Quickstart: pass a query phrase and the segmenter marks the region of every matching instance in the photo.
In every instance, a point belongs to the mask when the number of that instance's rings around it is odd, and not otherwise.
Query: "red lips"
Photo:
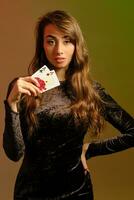
[[[58,56],[54,59],[58,62],[62,62],[66,59],[63,57],[58,57]]]

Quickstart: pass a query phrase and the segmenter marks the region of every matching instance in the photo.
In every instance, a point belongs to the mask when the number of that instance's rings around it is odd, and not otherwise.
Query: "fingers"
[[[37,87],[39,87],[39,83],[38,82],[35,78],[31,76],[26,76],[28,77],[21,77],[17,79],[8,97],[8,101],[11,103],[15,102],[17,103],[20,99],[21,94],[25,94],[29,96],[37,96],[40,92],[41,94],[41,90]]]
[[[89,170],[85,156],[86,155],[82,153],[81,155],[81,159],[84,169],[84,170],[89,171]]]
[[[29,76],[25,77],[19,78],[25,81],[30,82],[37,86],[38,88],[39,86],[39,84],[36,78],[31,76]]]
[[[20,93],[26,94],[30,96],[37,96],[39,92],[40,93],[41,92],[39,88],[38,89],[39,85],[39,84],[37,80],[33,77],[32,77],[28,76],[30,77],[19,78],[16,83],[16,92],[17,90],[19,94]]]
[[[84,169],[86,170],[84,171],[89,171],[89,167],[88,167],[85,155],[88,148],[89,143],[87,143],[83,144],[83,145],[81,157],[81,159]]]

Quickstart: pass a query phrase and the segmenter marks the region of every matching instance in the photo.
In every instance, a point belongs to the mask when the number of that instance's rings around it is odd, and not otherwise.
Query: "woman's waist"
[[[32,172],[37,171],[42,174],[43,173],[45,175],[54,175],[61,173],[65,174],[74,170],[80,165],[81,161],[81,156],[78,155],[74,156],[71,155],[65,156],[66,155],[57,157],[50,156],[46,156],[42,157],[42,155],[37,157],[36,157],[33,159],[29,158],[28,156],[24,156],[23,165],[22,163],[22,168],[24,168],[24,170]]]
[[[28,153],[25,154],[23,162],[24,162],[24,165],[27,165],[27,169],[29,166],[31,170],[31,166],[33,169],[37,169],[36,168],[44,171],[48,171],[49,174],[49,171],[61,171],[65,172],[69,171],[73,168],[78,165],[81,159],[81,150],[82,149],[78,148],[73,151],[71,150],[55,152],[54,150],[52,153],[52,151],[48,153],[48,151],[36,152],[36,153],[31,155],[31,152],[30,154]]]

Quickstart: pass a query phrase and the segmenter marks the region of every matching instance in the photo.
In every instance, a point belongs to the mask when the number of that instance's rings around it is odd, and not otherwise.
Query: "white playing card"
[[[54,70],[49,71],[51,72],[46,73],[45,80],[46,85],[44,86],[46,87],[45,91],[49,90],[60,85],[60,83],[56,74]]]
[[[35,76],[33,77],[38,76],[41,78],[43,75],[44,77],[44,71],[45,73],[50,72],[49,68],[45,65],[38,70],[31,76]]]
[[[45,65],[38,70],[31,76],[35,77],[38,80],[39,86],[40,84],[39,88],[41,91],[41,93],[51,89],[60,85],[60,83],[56,74],[54,70],[52,70],[50,71],[48,67]]]

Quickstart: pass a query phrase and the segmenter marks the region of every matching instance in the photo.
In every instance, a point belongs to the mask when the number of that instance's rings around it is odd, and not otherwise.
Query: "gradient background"
[[[13,190],[16,176],[21,163],[21,161],[16,163],[8,159],[4,153],[2,147],[2,139],[4,119],[4,110],[3,101],[5,97],[8,83],[12,79],[17,76],[25,75],[27,71],[27,67],[34,53],[34,30],[35,24],[39,16],[53,9],[63,9],[69,12],[78,19],[84,35],[86,39],[92,60],[92,67],[91,72],[93,77],[99,81],[120,104],[122,106],[132,115],[134,115],[133,103],[134,101],[134,45],[134,5],[133,0],[123,1],[125,0],[93,0],[95,1],[87,0],[83,1],[73,0],[64,1],[40,0],[0,0],[0,64],[1,68],[0,77],[1,82],[0,87],[0,148],[0,200],[12,200]],[[132,200],[134,196],[134,168],[133,149],[131,149],[112,155],[93,158],[87,162],[90,168],[94,187],[95,200]],[[120,133],[108,124],[102,137],[110,137]],[[84,140],[89,140],[88,135]]]

